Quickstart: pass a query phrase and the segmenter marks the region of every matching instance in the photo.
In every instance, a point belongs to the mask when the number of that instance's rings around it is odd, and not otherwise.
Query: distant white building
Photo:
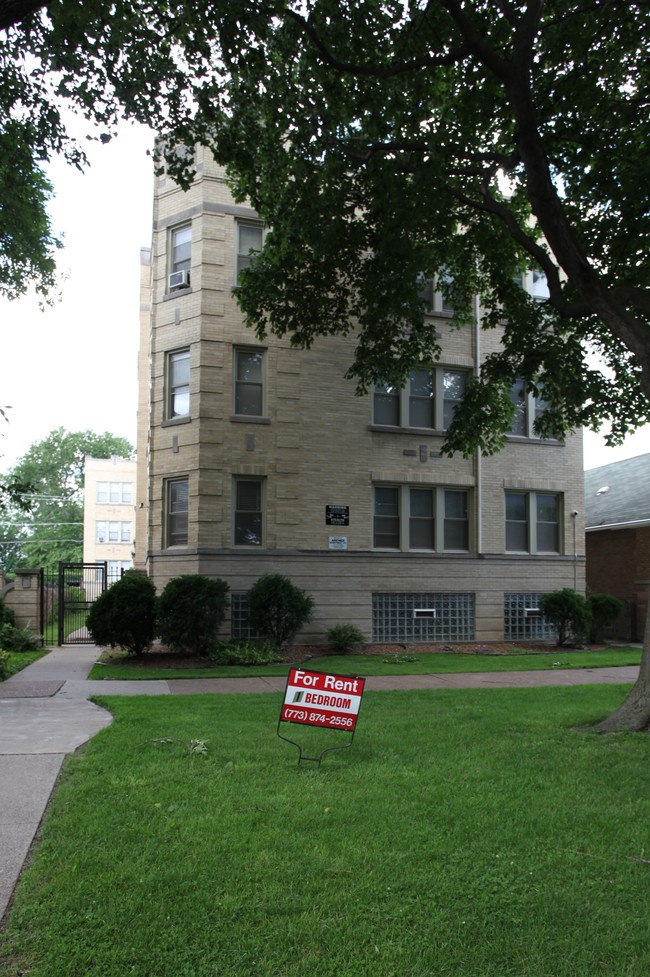
[[[85,489],[83,555],[83,563],[107,562],[109,584],[119,579],[123,571],[133,568],[135,516],[136,462],[116,456],[106,459],[97,459],[86,455],[85,464]]]

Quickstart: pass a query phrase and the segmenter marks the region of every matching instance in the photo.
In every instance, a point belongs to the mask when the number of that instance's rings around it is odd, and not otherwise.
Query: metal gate
[[[86,619],[91,606],[98,596],[107,589],[107,562],[96,563],[59,563],[58,597],[58,644],[86,644],[92,641],[86,626]]]

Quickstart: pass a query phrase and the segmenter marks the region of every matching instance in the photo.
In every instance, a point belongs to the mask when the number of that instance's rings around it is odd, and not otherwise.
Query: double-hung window
[[[536,397],[528,388],[523,380],[517,380],[511,387],[510,397],[514,406],[514,413],[509,432],[511,436],[531,438],[538,438],[541,436],[535,432],[535,424],[550,407],[550,403],[540,391]]]
[[[167,547],[178,546],[186,546],[188,542],[189,490],[189,481],[187,477],[169,479],[166,484],[166,519],[165,523]]]
[[[258,350],[240,349],[234,349],[234,415],[260,417],[264,415],[264,353]]]
[[[190,282],[192,236],[192,228],[190,223],[172,229],[170,233],[169,268],[169,280],[168,284],[170,290],[188,286]]]
[[[234,543],[238,546],[262,546],[262,479],[235,478],[233,487],[234,501]]]
[[[505,534],[505,548],[507,552],[542,553],[560,553],[560,527],[561,499],[558,494],[539,492],[512,492],[508,491],[505,498],[506,513]]]
[[[467,490],[403,485],[399,486],[374,486],[373,547],[379,549],[421,551],[448,551],[466,552],[469,548],[469,510]]]
[[[449,316],[454,314],[454,307],[451,301],[447,296],[449,289],[453,282],[453,278],[449,272],[444,271],[437,279],[426,278],[423,274],[418,281],[419,295],[424,307],[425,315],[438,315]]]
[[[167,354],[166,372],[167,384],[166,409],[166,419],[189,416],[190,402],[190,352],[188,348]]]
[[[467,383],[468,371],[459,369],[450,369],[441,366],[432,368],[418,368],[410,372],[408,383],[402,388],[391,384],[375,385],[373,397],[373,421],[375,425],[442,431],[450,426],[456,408],[463,400]]]
[[[262,250],[263,242],[263,225],[260,223],[238,221],[236,225],[237,250],[236,263],[236,280],[238,280],[241,271],[250,267],[251,263],[254,258],[256,253]]]

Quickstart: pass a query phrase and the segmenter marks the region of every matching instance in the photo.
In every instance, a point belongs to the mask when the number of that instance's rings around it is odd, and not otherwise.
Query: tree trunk
[[[650,730],[650,606],[647,608],[643,648],[639,675],[635,684],[622,704],[608,717],[591,729],[598,732],[609,732],[628,731],[637,732]]]

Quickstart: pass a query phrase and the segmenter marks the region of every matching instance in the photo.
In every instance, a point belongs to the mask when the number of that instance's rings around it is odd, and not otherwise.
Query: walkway
[[[206,693],[282,693],[287,682],[284,677],[121,681],[87,681],[86,677],[97,657],[95,645],[83,645],[54,650],[0,685],[0,920],[6,910],[22,867],[42,818],[65,756],[74,751],[111,723],[111,715],[87,699],[97,695],[184,695]],[[442,674],[368,677],[366,681],[366,690],[523,687],[634,682],[639,667],[487,673]]]

